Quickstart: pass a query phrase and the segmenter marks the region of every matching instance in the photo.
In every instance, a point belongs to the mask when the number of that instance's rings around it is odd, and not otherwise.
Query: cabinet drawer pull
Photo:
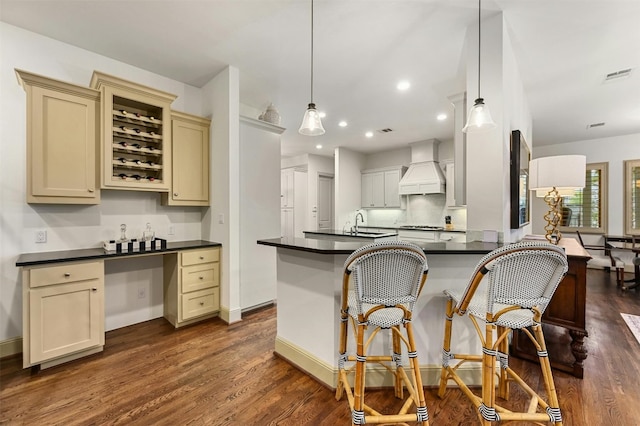
[[[200,277],[199,275],[199,279],[202,280],[205,278],[201,276]]]
[[[64,277],[68,277],[67,278],[71,276],[71,274],[69,273],[64,273]]]
[[[94,292],[97,292],[97,288],[92,288],[93,293]]]
[[[204,304],[204,302],[200,302],[200,305],[203,306]]]
[[[94,190],[92,189],[88,189],[89,194],[90,193],[94,193]]]
[[[199,257],[200,260],[204,260],[204,257],[202,256]]]

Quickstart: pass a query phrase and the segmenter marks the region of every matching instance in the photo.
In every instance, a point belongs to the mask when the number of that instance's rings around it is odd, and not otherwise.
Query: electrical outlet
[[[38,243],[46,243],[47,241],[47,231],[45,230],[39,230],[35,232],[35,242]]]
[[[173,225],[169,225],[168,230],[168,235],[175,235],[175,226]]]
[[[144,287],[139,287],[138,290],[138,299],[142,299],[146,298],[146,288]]]

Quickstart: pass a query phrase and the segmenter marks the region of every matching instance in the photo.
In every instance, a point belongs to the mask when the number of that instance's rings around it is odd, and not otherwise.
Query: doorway
[[[325,175],[318,175],[318,190],[317,201],[318,199],[317,213],[316,217],[318,230],[328,230],[333,229],[334,191],[334,180],[333,176]]]

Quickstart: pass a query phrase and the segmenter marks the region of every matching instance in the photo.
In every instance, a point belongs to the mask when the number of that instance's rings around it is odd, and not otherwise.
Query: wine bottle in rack
[[[121,157],[122,158],[118,158],[118,162],[119,161],[123,163],[126,163],[127,161],[126,159]]]
[[[127,147],[128,146],[127,142],[123,141],[120,141],[119,144],[124,147]]]

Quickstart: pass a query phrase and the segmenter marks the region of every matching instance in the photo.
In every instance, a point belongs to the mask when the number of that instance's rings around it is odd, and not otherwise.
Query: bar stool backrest
[[[363,314],[362,303],[389,306],[394,306],[398,304],[408,304],[409,311],[413,309],[413,305],[421,291],[422,275],[427,273],[428,269],[427,258],[422,249],[413,243],[402,241],[390,241],[373,243],[362,247],[350,255],[345,262],[345,274],[351,274],[359,312]]]
[[[539,307],[541,314],[545,310],[560,282],[568,270],[568,264],[566,255],[561,247],[544,242],[535,241],[511,244],[495,250],[483,257],[477,266],[465,291],[456,308],[459,314],[464,314],[482,279],[486,278],[487,306],[487,312],[494,312],[494,303],[520,306],[526,308]]]

